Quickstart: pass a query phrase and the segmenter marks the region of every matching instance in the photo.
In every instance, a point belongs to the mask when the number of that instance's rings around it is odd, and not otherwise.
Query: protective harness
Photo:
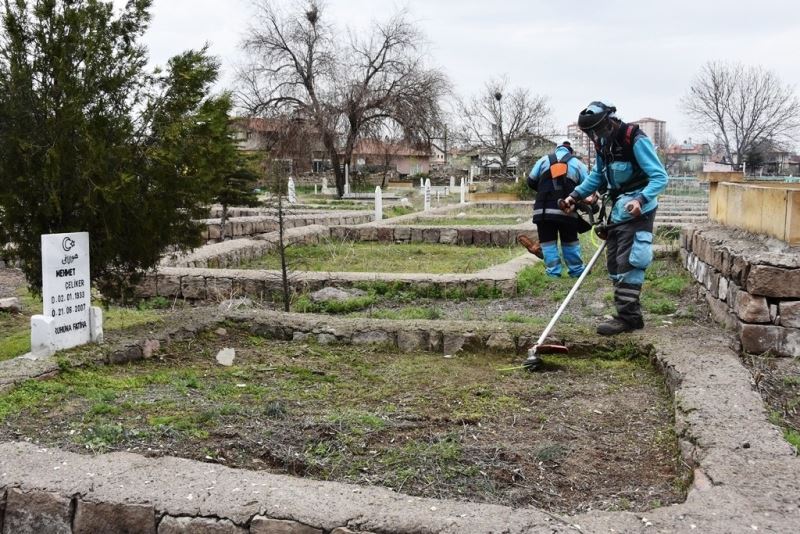
[[[555,153],[548,154],[549,168],[541,173],[537,179],[534,188],[537,192],[533,213],[533,223],[548,221],[564,223],[576,226],[579,233],[587,231],[590,227],[577,213],[565,214],[559,207],[559,202],[569,195],[577,187],[577,182],[568,175],[569,167],[568,163],[575,157],[572,153],[566,154],[559,159]]]

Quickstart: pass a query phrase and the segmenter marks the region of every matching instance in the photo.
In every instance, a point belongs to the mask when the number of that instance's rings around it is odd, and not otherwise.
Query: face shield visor
[[[614,124],[609,118],[605,118],[592,128],[582,129],[583,132],[595,143],[601,146],[606,146],[614,131]]]

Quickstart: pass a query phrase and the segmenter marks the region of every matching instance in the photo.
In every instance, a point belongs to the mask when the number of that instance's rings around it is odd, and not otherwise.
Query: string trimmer
[[[539,355],[546,354],[568,353],[569,349],[565,345],[544,343],[557,322],[575,294],[596,263],[606,246],[606,239],[609,229],[617,227],[637,219],[636,217],[625,221],[609,224],[600,224],[593,228],[595,232],[603,241],[594,254],[546,327],[537,341],[528,351],[527,358],[521,367],[533,372],[543,364]],[[605,214],[605,206],[602,207],[600,220],[602,221]],[[591,211],[590,218],[594,224]]]

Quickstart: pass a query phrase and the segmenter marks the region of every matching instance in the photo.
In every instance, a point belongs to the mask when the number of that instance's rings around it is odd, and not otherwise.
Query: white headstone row
[[[424,187],[424,210],[427,211],[431,209],[431,186],[430,179],[426,179]]]
[[[375,191],[375,221],[381,221],[383,218],[382,195],[380,186],[376,186]]]
[[[295,182],[291,176],[288,181],[288,199],[289,203],[293,204],[297,202]]]

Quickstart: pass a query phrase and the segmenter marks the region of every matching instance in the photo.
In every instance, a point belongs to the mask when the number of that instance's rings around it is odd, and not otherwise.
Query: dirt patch
[[[466,354],[451,359],[427,353],[405,354],[369,347],[323,346],[269,341],[229,326],[228,330],[202,334],[190,342],[171,343],[157,359],[128,366],[71,370],[50,381],[31,381],[0,397],[0,439],[28,441],[83,452],[125,450],[151,455],[174,455],[233,466],[367,485],[381,485],[414,495],[524,506],[534,505],[561,512],[603,509],[642,510],[683,500],[688,470],[681,466],[671,418],[672,407],[661,377],[632,345],[610,354],[550,357],[545,373],[499,372],[498,368],[519,364],[514,355]],[[237,349],[233,367],[218,366],[214,357],[223,346]]]
[[[795,447],[800,455],[800,363],[797,359],[776,357],[765,355],[747,355],[743,357],[743,361],[750,371],[753,377],[753,381],[770,411],[769,418],[772,423],[782,428],[785,439]]]

